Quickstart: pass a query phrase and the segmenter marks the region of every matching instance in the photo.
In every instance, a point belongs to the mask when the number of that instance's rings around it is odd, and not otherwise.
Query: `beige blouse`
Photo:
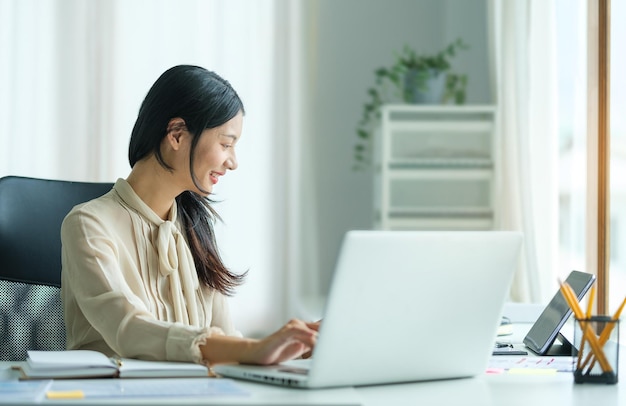
[[[140,199],[125,180],[119,178],[111,191],[102,197],[74,207],[64,220],[61,231],[62,245],[62,282],[61,293],[64,309],[68,349],[93,349],[111,356],[158,360],[203,362],[199,347],[212,334],[240,335],[232,325],[225,296],[199,283],[192,256],[185,238],[181,233],[175,204],[167,221],[162,220]]]

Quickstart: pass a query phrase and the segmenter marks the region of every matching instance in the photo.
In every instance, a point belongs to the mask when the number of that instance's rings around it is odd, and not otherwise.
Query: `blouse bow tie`
[[[165,221],[159,225],[157,240],[157,249],[159,260],[159,270],[163,276],[169,276],[171,293],[174,304],[174,308],[177,318],[193,325],[198,325],[199,321],[198,313],[196,307],[196,292],[199,287],[199,282],[192,255],[183,236],[172,221]]]

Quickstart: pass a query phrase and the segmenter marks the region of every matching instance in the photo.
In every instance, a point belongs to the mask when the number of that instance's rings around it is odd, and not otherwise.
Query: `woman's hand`
[[[299,357],[309,357],[315,345],[320,322],[307,323],[293,318],[280,329],[266,338],[260,340],[227,336],[219,334],[213,334],[207,338],[205,343],[200,345],[200,349],[204,361],[212,364],[236,362],[241,363],[266,365],[275,364]]]
[[[311,353],[315,345],[317,337],[317,332],[319,328],[319,322],[311,323],[306,323],[300,320],[294,319],[283,326],[280,330],[250,346],[246,352],[242,356],[241,363],[248,363],[266,365],[275,364],[299,357]]]
[[[308,327],[316,331],[319,331],[320,323],[321,325],[321,320],[317,320],[319,321],[308,323],[306,323]],[[303,359],[307,359],[311,357],[313,354],[313,349],[314,351],[313,347],[312,349],[303,354],[302,357]]]

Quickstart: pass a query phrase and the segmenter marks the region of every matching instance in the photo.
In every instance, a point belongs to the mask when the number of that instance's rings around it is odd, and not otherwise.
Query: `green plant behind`
[[[467,76],[450,72],[451,65],[450,60],[456,56],[458,51],[468,49],[468,45],[458,38],[437,54],[433,55],[418,55],[416,51],[405,45],[401,53],[396,53],[394,64],[389,67],[382,67],[375,70],[375,84],[367,90],[368,99],[363,107],[362,116],[358,123],[356,131],[358,139],[354,152],[356,164],[355,169],[362,169],[370,163],[371,146],[374,131],[380,119],[381,114],[380,109],[383,104],[396,102],[411,103],[411,89],[405,87],[405,77],[408,71],[416,71],[414,86],[421,91],[427,91],[428,70],[447,74],[445,88],[442,103],[446,104],[451,101],[457,104],[464,104],[466,96]]]

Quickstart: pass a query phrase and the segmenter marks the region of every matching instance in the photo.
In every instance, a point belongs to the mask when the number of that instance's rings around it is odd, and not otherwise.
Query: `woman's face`
[[[207,192],[212,192],[214,186],[227,171],[236,169],[238,165],[235,152],[235,146],[241,137],[243,120],[243,115],[240,111],[236,116],[224,124],[218,127],[204,130],[197,145],[194,153],[193,172],[197,179],[199,186]],[[207,194],[202,192],[194,185],[192,180],[191,190],[203,195]]]

